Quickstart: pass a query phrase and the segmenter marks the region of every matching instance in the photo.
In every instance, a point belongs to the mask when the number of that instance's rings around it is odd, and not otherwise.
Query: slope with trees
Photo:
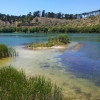
[[[41,13],[41,11],[30,12],[26,15],[19,16],[9,15],[1,14],[0,12],[0,32],[11,32],[9,33],[14,32],[31,32],[29,33],[38,32],[79,32],[84,33],[82,32],[95,33],[93,32],[97,33],[100,33],[100,27],[99,29],[100,23],[100,10],[93,11],[89,12],[85,12],[81,14],[64,14],[60,12],[58,13],[50,12],[46,12],[44,9]]]

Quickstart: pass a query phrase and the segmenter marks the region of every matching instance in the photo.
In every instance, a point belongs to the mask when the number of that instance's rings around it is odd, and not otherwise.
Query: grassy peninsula
[[[37,49],[41,48],[42,49],[46,48],[50,48],[54,46],[61,46],[65,45],[69,43],[69,38],[66,34],[62,34],[56,37],[50,37],[47,42],[48,43],[37,43],[31,44],[27,46],[26,47],[30,49]]]

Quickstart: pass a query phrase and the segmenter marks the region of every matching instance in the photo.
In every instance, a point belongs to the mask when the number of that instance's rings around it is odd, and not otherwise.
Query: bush
[[[59,35],[58,37],[58,41],[62,43],[67,44],[69,41],[69,37],[66,35]]]
[[[10,66],[6,67],[4,67],[0,69],[0,100],[64,100],[64,97],[63,97],[61,88],[57,87],[57,85],[52,84],[50,79],[46,79],[45,77],[41,76],[39,76],[27,78],[24,72],[22,71],[18,71],[12,67]]]
[[[54,44],[55,45],[63,45],[69,43],[69,37],[67,35],[63,34],[60,35],[56,37],[53,37],[48,39],[48,43],[50,43],[50,42]]]

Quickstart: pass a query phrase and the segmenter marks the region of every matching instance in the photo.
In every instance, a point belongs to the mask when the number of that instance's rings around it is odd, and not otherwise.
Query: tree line
[[[11,24],[15,22],[16,21],[21,21],[22,23],[26,23],[27,21],[29,24],[32,19],[33,21],[33,18],[38,17],[46,17],[51,18],[66,19],[80,19],[85,17],[94,16],[100,14],[100,10],[93,11],[89,12],[85,12],[81,14],[66,14],[68,13],[65,14],[60,12],[58,13],[51,12],[47,12],[45,10],[41,11],[36,11],[32,13],[33,12],[30,12],[26,15],[22,15],[18,16],[12,15],[6,14],[8,15],[0,13],[0,20],[5,21],[7,21]]]
[[[0,33],[10,33],[17,32],[32,33],[36,32],[39,33],[41,32],[46,33],[50,32],[53,33],[100,33],[100,24],[93,26],[76,27],[64,26],[56,27],[58,26],[49,27],[51,28],[45,27],[31,27],[33,28],[27,27],[7,27],[9,28],[6,27],[0,28]]]

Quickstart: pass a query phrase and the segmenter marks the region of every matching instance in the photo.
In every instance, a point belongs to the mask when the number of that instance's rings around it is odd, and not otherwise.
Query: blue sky
[[[45,10],[47,12],[52,12],[56,13],[61,12],[65,14],[66,13],[70,14],[74,14],[78,13],[77,14],[85,12],[87,12],[100,9],[100,0],[1,0],[0,3],[0,13],[8,14],[13,15],[25,15],[29,13],[30,12],[32,12],[33,14],[33,12],[38,10],[40,11]]]

